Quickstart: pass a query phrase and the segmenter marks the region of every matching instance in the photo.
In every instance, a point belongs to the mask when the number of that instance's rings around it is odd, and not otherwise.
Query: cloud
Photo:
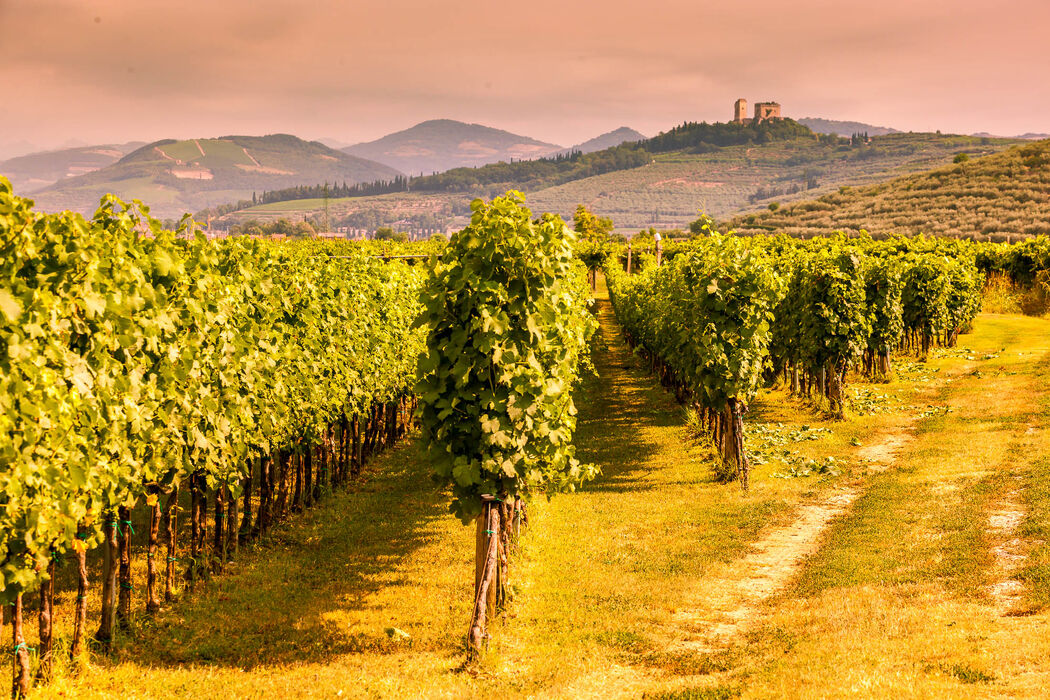
[[[0,103],[0,119],[13,138],[110,140],[274,131],[364,140],[438,115],[488,123],[567,144],[626,123],[651,133],[687,119],[725,119],[736,97],[780,100],[788,115],[856,118],[906,128],[1011,131],[1045,129],[1050,97],[1042,86],[1050,52],[1040,33],[1050,21],[1050,5],[1040,0],[864,3],[823,0],[733,3],[672,0],[585,2],[538,0],[519,6],[471,0],[317,1],[303,4],[275,0],[139,1],[0,0],[0,84],[21,98]],[[998,109],[985,108],[981,95],[994,96]]]

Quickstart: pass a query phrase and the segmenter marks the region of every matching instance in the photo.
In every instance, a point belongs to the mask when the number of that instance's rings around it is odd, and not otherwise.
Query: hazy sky
[[[372,0],[0,0],[0,148],[22,141],[49,148],[73,140],[90,143],[281,132],[353,142],[372,139],[426,119],[443,117],[487,124],[567,146],[625,124],[650,135],[686,120],[725,121],[736,98],[780,101],[785,115],[856,120],[903,129],[1012,134],[1050,129],[1050,0],[778,0],[609,0],[586,2],[567,0],[482,1]]]

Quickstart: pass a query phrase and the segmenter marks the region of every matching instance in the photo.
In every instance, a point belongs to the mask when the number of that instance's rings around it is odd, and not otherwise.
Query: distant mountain
[[[559,152],[563,147],[486,126],[444,119],[423,122],[408,129],[390,134],[372,142],[362,143],[342,149],[345,153],[379,162],[410,175],[429,174],[459,167],[473,167],[501,161],[532,159]]]
[[[870,136],[878,136],[903,132],[896,129],[851,121],[839,121],[820,118],[804,118],[796,120],[816,133],[831,134],[847,137],[860,133],[866,133]]]
[[[43,146],[21,139],[22,140],[12,141],[0,140],[0,161],[28,154],[45,150]]]
[[[577,151],[588,153],[594,152],[617,146],[627,142],[641,141],[646,139],[646,136],[635,130],[624,126],[591,139],[568,149],[564,149],[564,152]]]
[[[305,184],[313,185],[327,181],[339,184],[392,179],[401,173],[389,167],[332,149],[318,142],[308,142],[291,135],[278,134],[260,137],[242,136],[177,141],[163,140],[141,147],[116,162],[89,173],[64,179],[34,194],[33,198],[42,210],[69,210],[92,213],[103,194],[112,193],[126,199],[137,198],[150,206],[154,216],[175,217],[219,204],[252,198],[253,193]]]
[[[1031,132],[1013,137],[1014,138],[1024,140],[1041,140],[1050,139],[1050,134],[1042,133],[1034,133]],[[973,134],[973,136],[985,138],[1004,138],[1002,137],[996,136],[987,132],[980,132]]]
[[[23,194],[35,192],[68,177],[72,177],[94,171],[113,163],[132,151],[143,146],[145,142],[130,142],[122,144],[116,144],[71,148],[52,151],[33,153],[0,162],[0,173],[11,181],[16,191]]]

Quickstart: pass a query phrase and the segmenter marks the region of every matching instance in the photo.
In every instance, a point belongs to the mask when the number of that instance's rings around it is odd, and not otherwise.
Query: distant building
[[[754,124],[758,124],[767,121],[782,119],[780,104],[775,102],[760,102],[755,104],[754,113],[754,117],[749,120],[747,116],[747,101],[742,98],[735,101],[734,112],[734,122],[742,124],[749,121]]]
[[[759,123],[770,120],[781,119],[781,108],[780,103],[772,102],[766,103],[755,103],[754,123]]]
[[[741,123],[745,121],[747,117],[747,100],[742,98],[736,101],[735,106],[735,113],[734,122]]]

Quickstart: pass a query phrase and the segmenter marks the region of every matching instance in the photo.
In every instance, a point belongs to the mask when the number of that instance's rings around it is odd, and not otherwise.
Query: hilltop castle
[[[781,107],[779,103],[773,102],[763,102],[755,103],[754,110],[754,117],[750,120],[747,117],[747,100],[742,98],[735,101],[734,118],[734,123],[744,123],[749,121],[756,124],[781,118]]]

